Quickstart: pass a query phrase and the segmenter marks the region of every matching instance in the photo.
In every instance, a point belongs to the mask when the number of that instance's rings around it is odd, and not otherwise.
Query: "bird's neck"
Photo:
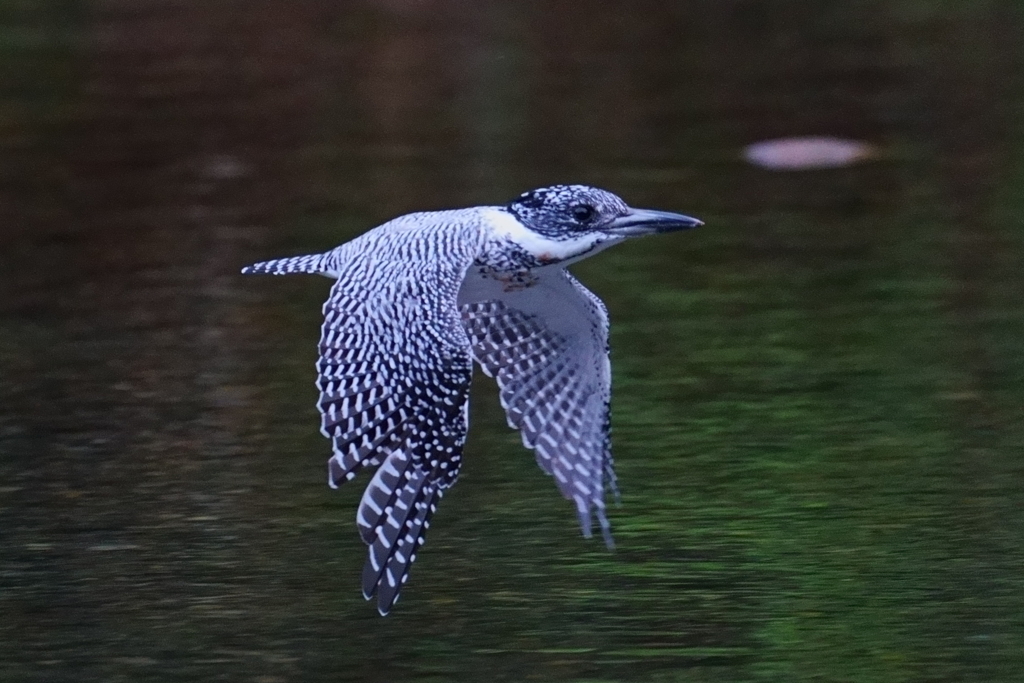
[[[591,255],[619,240],[589,233],[573,239],[555,239],[546,237],[528,229],[512,214],[504,209],[495,207],[482,210],[488,236],[483,249],[475,264],[482,269],[499,274],[515,273],[548,267],[562,267]]]

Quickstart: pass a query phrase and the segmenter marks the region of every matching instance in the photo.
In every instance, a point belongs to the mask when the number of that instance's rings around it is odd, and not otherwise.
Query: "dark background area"
[[[1024,668],[1024,92],[1024,18],[1016,2],[722,0],[630,3],[280,0],[0,1],[0,681],[503,681],[1018,681]],[[443,503],[399,605],[385,620],[358,593],[364,550],[352,524],[361,487],[326,488],[327,445],[317,432],[313,364],[325,279],[241,277],[239,267],[264,258],[326,250],[393,216],[415,210],[498,203],[552,181],[606,186],[634,204],[694,214],[708,223],[698,231],[631,242],[573,268],[611,309],[614,380],[613,437],[624,506],[611,511],[618,551],[579,538],[574,513],[506,425],[490,379],[476,382],[465,474]],[[835,135],[868,141],[880,151],[871,162],[835,170],[773,173],[742,161],[745,144],[791,135]]]

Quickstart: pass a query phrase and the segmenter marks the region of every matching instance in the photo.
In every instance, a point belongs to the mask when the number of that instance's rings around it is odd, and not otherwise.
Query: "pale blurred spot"
[[[752,164],[772,170],[801,170],[835,168],[842,167],[877,157],[878,151],[876,147],[866,142],[832,137],[795,137],[763,141],[749,145],[744,151],[744,158]]]
[[[206,177],[217,180],[229,180],[244,177],[250,174],[251,170],[241,159],[230,155],[221,154],[209,157],[206,161],[202,169],[203,172]]]

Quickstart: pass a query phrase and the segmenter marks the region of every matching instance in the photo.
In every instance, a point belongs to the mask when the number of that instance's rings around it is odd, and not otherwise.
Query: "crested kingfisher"
[[[520,431],[524,445],[534,450],[538,464],[574,504],[584,536],[589,537],[595,518],[609,548],[613,542],[603,500],[606,490],[618,495],[610,448],[610,371],[607,310],[601,300],[565,270],[567,266],[628,238],[697,227],[703,222],[682,214],[630,207],[615,194],[586,185],[556,185],[526,192],[504,205],[414,213],[395,218],[328,252],[270,260],[245,267],[242,273],[316,273],[335,279],[325,305],[317,364],[321,433],[331,441],[327,483],[335,488],[365,468],[376,468],[358,507],[356,519],[361,539],[370,547],[361,580],[365,598],[377,597],[379,613],[386,615],[397,599],[441,497],[458,478],[468,427],[468,398],[474,362],[496,380],[509,425]]]

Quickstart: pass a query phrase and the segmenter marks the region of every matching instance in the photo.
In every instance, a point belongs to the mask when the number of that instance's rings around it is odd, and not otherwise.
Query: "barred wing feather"
[[[257,264],[246,271],[271,273],[314,272],[338,277],[326,302],[317,364],[321,431],[331,440],[333,453],[329,461],[329,484],[334,487],[353,478],[364,466],[377,468],[363,495],[356,515],[361,538],[369,547],[363,574],[363,595],[368,599],[376,595],[380,614],[386,614],[397,600],[440,498],[458,477],[468,425],[468,398],[472,369],[471,349],[456,304],[458,285],[475,252],[475,245],[458,243],[444,225],[416,231],[404,230],[397,220],[396,230],[371,233],[326,254],[291,258]],[[369,237],[376,244],[358,244]],[[442,250],[449,258],[436,258]]]
[[[607,546],[614,546],[605,512],[604,491],[608,488],[618,497],[609,440],[610,367],[607,348],[608,324],[606,309],[600,300],[566,271],[554,268],[539,272],[537,281],[524,288],[509,288],[499,281],[470,274],[460,296],[461,317],[471,340],[474,357],[488,375],[495,377],[510,426],[520,430],[524,445],[535,450],[537,462],[546,473],[553,476],[561,493],[575,503],[583,535],[591,537],[592,519],[596,516]]]
[[[411,278],[381,298],[353,288],[351,280],[338,280],[324,308],[325,317],[318,364],[322,431],[332,442],[334,454],[329,463],[329,483],[333,487],[354,477],[362,467],[378,467],[364,494],[357,513],[358,528],[370,551],[363,574],[363,593],[368,599],[377,594],[379,611],[386,614],[396,600],[423,540],[439,499],[458,477],[467,430],[467,405],[472,363],[467,346],[422,343],[432,335],[426,328],[436,324],[416,299],[421,285]]]

